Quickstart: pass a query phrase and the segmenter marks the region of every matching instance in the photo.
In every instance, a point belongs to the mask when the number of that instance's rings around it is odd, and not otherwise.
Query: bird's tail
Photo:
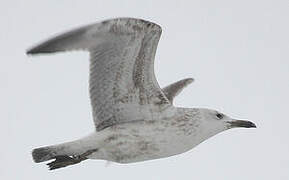
[[[47,161],[52,159],[55,158],[56,154],[53,147],[52,146],[49,146],[45,147],[37,148],[32,151],[32,155],[34,162],[38,163],[41,162]]]
[[[52,146],[47,146],[49,147],[44,147],[35,149],[32,151],[32,155],[34,162],[38,163],[40,162],[47,161],[52,159],[56,159],[55,160],[47,164],[49,166],[49,170],[53,170],[56,169],[61,168],[79,163],[82,161],[87,159],[87,157],[85,156],[89,155],[94,152],[98,150],[97,149],[93,151],[88,151],[87,153],[75,156],[70,153],[65,154],[64,152],[59,152],[59,148]],[[61,154],[63,155],[58,155]]]
[[[38,163],[54,159],[64,156],[75,156],[80,155],[87,152],[87,151],[91,151],[93,149],[97,149],[98,144],[97,135],[93,133],[94,134],[85,137],[78,140],[68,142],[54,145],[37,148],[32,151],[32,155],[34,162]],[[94,139],[94,141],[90,141],[90,139]]]
[[[79,140],[75,140],[77,141],[73,141],[59,144],[43,147],[37,148],[32,151],[32,155],[34,162],[38,163],[41,162],[47,161],[53,159],[54,159],[59,156],[72,156],[81,153],[81,150],[79,153],[78,148]]]

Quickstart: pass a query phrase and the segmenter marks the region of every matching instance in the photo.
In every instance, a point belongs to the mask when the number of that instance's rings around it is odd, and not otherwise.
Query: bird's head
[[[220,132],[227,130],[228,129],[241,127],[239,128],[256,128],[256,126],[252,121],[234,119],[230,117],[229,116],[215,110],[205,109],[206,108],[201,108],[200,110],[199,108],[200,118],[200,126],[201,126],[204,134],[202,135],[209,137],[214,135]]]

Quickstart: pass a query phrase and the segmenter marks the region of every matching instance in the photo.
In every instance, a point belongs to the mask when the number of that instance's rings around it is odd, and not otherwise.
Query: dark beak
[[[249,128],[256,128],[256,126],[253,122],[242,120],[236,120],[228,122],[231,129],[232,128],[240,127]]]

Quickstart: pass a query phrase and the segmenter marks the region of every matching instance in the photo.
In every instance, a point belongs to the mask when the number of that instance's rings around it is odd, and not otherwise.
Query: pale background
[[[1,32],[0,37],[1,54],[0,67],[0,116],[1,120],[0,133],[1,146],[0,151],[0,179],[10,180],[30,179],[28,180],[101,179],[173,180],[177,179],[256,180],[289,179],[289,121],[288,117],[289,93],[289,0],[214,0],[162,1],[152,0],[132,1],[124,0],[119,1],[105,0],[101,1],[51,0],[47,1],[31,0],[12,0],[1,2],[0,11]],[[160,85],[164,86],[182,78],[193,77],[196,81],[186,89],[176,100],[176,105],[188,107],[206,107],[219,110],[233,117],[251,120],[257,124],[258,129],[234,129],[220,134],[206,141],[189,152],[169,158],[124,165],[112,164],[107,167],[105,161],[91,160],[67,168],[49,172],[44,164],[34,164],[30,155],[32,148],[72,140],[83,136],[94,130],[88,94],[88,54],[83,52],[66,53],[50,56],[27,57],[24,50],[52,35],[83,25],[113,17],[136,17],[156,22],[162,26],[163,32],[157,53],[155,68]]]

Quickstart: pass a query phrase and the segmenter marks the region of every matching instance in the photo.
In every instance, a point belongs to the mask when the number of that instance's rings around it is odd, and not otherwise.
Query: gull
[[[205,108],[192,108],[174,107],[173,102],[174,98],[189,84],[193,82],[192,78],[183,79],[166,87],[161,90],[154,73],[154,58],[162,30],[159,25],[145,20],[132,18],[115,18],[82,27],[59,35],[29,49],[26,54],[43,54],[75,50],[82,50],[90,52],[89,88],[95,131],[77,140],[59,144],[37,148],[32,151],[33,160],[37,163],[52,160],[48,165],[50,170],[56,169],[79,163],[84,160],[91,159],[105,160],[120,163],[130,163],[167,157],[183,153],[191,149],[207,139],[223,131],[236,127],[255,128],[255,124],[249,121],[234,119],[218,111]]]

